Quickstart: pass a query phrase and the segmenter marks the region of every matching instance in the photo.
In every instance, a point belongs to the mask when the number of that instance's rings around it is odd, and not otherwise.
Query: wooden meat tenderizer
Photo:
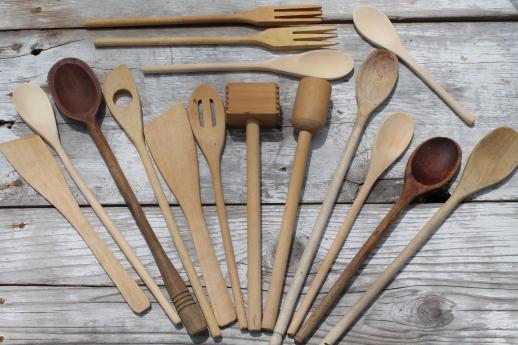
[[[292,123],[298,131],[297,147],[293,163],[281,228],[278,237],[276,251],[262,324],[264,330],[273,331],[278,315],[289,257],[290,250],[295,232],[295,225],[301,192],[312,138],[313,134],[323,128],[325,124],[331,95],[331,84],[323,79],[312,77],[306,77],[299,82],[293,112]]]
[[[280,126],[281,114],[279,100],[279,86],[275,83],[229,83],[226,87],[226,122],[228,127],[246,128],[247,159],[247,236],[248,270],[247,274],[248,286],[248,328],[252,331],[260,331],[262,316],[262,274],[261,269],[262,255],[261,232],[261,195],[260,172],[260,127],[267,128],[275,128]]]

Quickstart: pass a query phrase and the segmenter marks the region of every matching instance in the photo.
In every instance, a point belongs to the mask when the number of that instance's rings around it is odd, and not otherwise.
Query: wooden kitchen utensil
[[[453,178],[458,171],[461,163],[461,149],[455,141],[444,137],[434,137],[420,144],[413,152],[408,160],[405,173],[405,180],[403,189],[398,200],[380,223],[330,289],[305,323],[295,336],[295,341],[305,344],[345,290],[355,274],[392,224],[409,204],[418,197],[443,187]]]
[[[84,25],[87,27],[116,27],[147,26],[201,24],[220,24],[241,23],[259,26],[274,26],[291,25],[310,24],[321,23],[322,17],[321,5],[290,5],[288,6],[276,6],[258,7],[248,11],[237,13],[214,15],[190,16],[153,16],[149,17],[117,18],[89,19],[85,20]]]
[[[262,318],[262,269],[261,203],[260,162],[260,127],[272,128],[280,126],[279,86],[275,83],[228,83],[226,87],[226,122],[229,127],[246,127],[247,155],[247,245],[248,261],[247,265],[248,297],[248,329],[252,331],[260,331]]]
[[[149,247],[157,265],[167,290],[179,314],[186,329],[190,335],[196,335],[207,331],[203,316],[196,302],[192,297],[183,280],[171,262],[150,225],[140,204],[124,174],[99,125],[96,117],[103,102],[103,95],[97,77],[90,67],[83,60],[72,58],[65,58],[53,65],[48,74],[48,84],[54,100],[61,113],[67,117],[85,124],[116,184]]]
[[[119,229],[113,223],[99,202],[87,186],[78,172],[75,168],[61,145],[55,120],[54,112],[51,104],[45,92],[39,87],[30,83],[25,83],[16,87],[13,93],[13,98],[17,111],[29,127],[49,144],[59,156],[69,174],[94,211],[143,281],[155,297],[165,312],[174,324],[180,324],[180,318],[151,276],[140,261],[127,242]]]
[[[147,150],[144,138],[141,106],[138,91],[134,80],[127,66],[121,65],[108,74],[104,83],[104,94],[106,103],[113,116],[127,135],[136,148],[139,155],[144,165],[145,170],[150,182],[171,235],[176,248],[186,272],[204,316],[209,330],[213,337],[221,337],[221,332],[211,307],[204,294],[204,292],[189,254],[170,208],[169,203],[162,188],[152,161]],[[116,104],[118,97],[123,95],[130,96],[132,101],[126,106],[121,106]]]
[[[390,50],[403,60],[408,67],[418,76],[468,125],[472,125],[476,119],[467,111],[440,85],[435,81],[424,68],[417,64],[409,54],[402,42],[390,20],[385,14],[373,7],[365,5],[360,6],[356,6],[353,12],[353,19],[355,27],[360,34],[368,41],[377,46]]]
[[[450,197],[430,220],[426,224],[411,241],[351,308],[332,330],[327,334],[322,343],[328,345],[335,344],[342,335],[373,301],[380,292],[387,286],[403,267],[426,242],[440,225],[453,211],[461,201],[471,195],[496,184],[507,178],[518,167],[518,132],[511,128],[501,127],[492,131],[477,144],[469,157],[458,185]]]
[[[232,63],[181,64],[159,65],[146,65],[141,68],[144,74],[174,73],[197,72],[220,71],[265,71],[297,77],[315,77],[330,80],[339,79],[349,74],[353,70],[354,62],[350,56],[340,51],[328,49],[323,49],[297,54],[278,57],[270,60],[250,62]]]
[[[295,102],[292,121],[295,128],[299,130],[296,153],[295,154],[282,223],[277,243],[274,262],[262,324],[262,328],[270,331],[274,328],[280,305],[286,270],[288,265],[290,249],[295,231],[295,223],[301,190],[303,184],[312,135],[319,130],[324,127],[331,95],[331,84],[323,79],[308,77],[299,81]]]
[[[325,231],[328,220],[332,211],[346,175],[368,121],[374,112],[387,98],[395,87],[398,76],[398,61],[395,55],[385,50],[374,50],[366,59],[359,69],[356,79],[356,99],[358,111],[355,122],[346,144],[316,221],[303,253],[284,302],[271,341],[273,345],[281,341],[296,305],[299,295],[313,262],[316,253],[320,245],[320,241]],[[309,306],[301,307],[295,314],[287,331],[288,335],[294,335],[303,321]]]
[[[312,304],[326,277],[342,247],[346,237],[351,229],[368,195],[376,182],[380,177],[403,153],[411,142],[413,134],[413,122],[411,117],[405,113],[394,113],[387,118],[382,124],[377,133],[374,144],[368,170],[363,185],[358,193],[350,210],[341,228],[335,238],[329,250],[307,292],[297,312],[302,314],[302,321]]]
[[[94,43],[96,47],[115,47],[154,46],[175,46],[198,45],[257,45],[274,51],[288,50],[317,49],[335,45],[336,42],[323,41],[328,39],[335,38],[337,34],[329,33],[337,29],[335,25],[322,25],[319,26],[271,28],[251,35],[229,36],[177,36],[155,37],[134,37],[102,38],[96,39]]]
[[[200,148],[206,159],[211,172],[214,187],[214,191],[220,227],[231,285],[239,324],[241,329],[246,329],[248,325],[243,299],[241,291],[239,278],[225,204],[221,176],[221,158],[225,142],[226,129],[224,105],[216,90],[207,84],[202,84],[195,89],[192,93],[189,101],[188,112],[190,124],[195,138]]]
[[[134,312],[141,313],[150,308],[150,302],[144,293],[123,267],[104,242],[97,234],[79,207],[70,190],[60,170],[45,143],[36,134],[0,144],[0,150],[11,164],[24,179],[29,184],[60,212],[78,232]]]
[[[156,164],[164,180],[174,195],[182,209],[191,232],[192,237],[208,291],[210,301],[219,325],[224,326],[236,320],[236,314],[217,260],[208,231],[201,205],[201,200],[197,154],[194,139],[190,127],[188,116],[182,103],[178,103],[164,113],[154,119],[145,126],[144,132],[149,149]]]

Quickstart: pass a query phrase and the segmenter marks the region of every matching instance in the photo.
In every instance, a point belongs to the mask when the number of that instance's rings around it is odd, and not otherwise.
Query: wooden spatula
[[[183,211],[191,232],[194,244],[204,277],[212,307],[219,325],[223,326],[233,322],[236,318],[235,311],[218,263],[208,231],[201,205],[201,197],[199,183],[199,170],[196,149],[187,114],[182,103],[178,103],[170,109],[147,124],[144,130],[147,143],[155,162],[165,181],[175,196]]]
[[[142,313],[150,307],[150,302],[142,290],[123,267],[103,241],[96,233],[89,222],[80,209],[69,188],[59,168],[43,140],[36,134],[0,144],[0,150],[11,164],[26,181],[30,185],[56,208],[70,223],[78,232],[116,286],[132,310],[138,313]]]

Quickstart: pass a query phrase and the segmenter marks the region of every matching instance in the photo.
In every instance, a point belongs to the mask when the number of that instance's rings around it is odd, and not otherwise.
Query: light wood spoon
[[[298,312],[293,316],[289,329],[288,325],[307,275],[313,263],[314,257],[318,249],[328,221],[343,183],[345,177],[369,119],[374,112],[387,98],[395,86],[398,76],[398,61],[395,55],[385,50],[378,49],[371,53],[360,67],[356,79],[356,98],[358,110],[355,122],[339,162],[309,239],[308,240],[284,302],[271,339],[271,344],[280,344],[287,328],[289,335],[294,335],[302,323],[305,313]]]
[[[370,287],[350,309],[347,313],[327,335],[321,344],[329,345],[337,343],[340,337],[375,299],[378,294],[387,286],[403,267],[426,242],[440,225],[453,211],[461,201],[469,196],[494,185],[506,179],[518,167],[518,132],[510,128],[502,127],[492,131],[477,144],[469,157],[458,185],[450,197],[430,220],[426,224]]]
[[[353,226],[354,222],[370,192],[376,182],[380,177],[403,153],[407,148],[411,141],[413,136],[413,122],[411,117],[405,113],[394,113],[383,122],[377,133],[367,174],[362,187],[358,193],[350,210],[341,228],[337,234],[329,250],[307,292],[297,312],[304,319],[327,276],[327,275],[342,247],[346,237]]]
[[[48,84],[54,100],[58,108],[64,116],[84,124],[96,145],[131,213],[151,251],[169,295],[180,315],[183,324],[190,335],[203,334],[207,330],[200,308],[192,297],[186,285],[167,255],[150,225],[142,208],[100,127],[97,117],[103,102],[103,95],[95,73],[84,61],[74,58],[65,58],[54,64],[48,74]]]
[[[296,334],[295,339],[298,343],[305,343],[311,336],[345,290],[360,267],[393,223],[409,204],[418,197],[422,195],[445,186],[453,178],[460,168],[461,158],[461,149],[455,141],[444,137],[434,137],[420,144],[413,152],[407,162],[404,185],[400,197],[348,265],[302,327]]]
[[[46,145],[38,135],[32,135],[4,143],[0,145],[0,150],[23,178],[64,216],[77,231],[83,239],[120,292],[133,311],[141,313],[150,308],[150,302],[139,286],[131,277],[104,242],[97,234],[79,207],[70,190],[60,170]]]
[[[252,62],[234,63],[185,64],[157,65],[147,65],[142,67],[143,74],[170,73],[200,72],[221,71],[266,71],[283,74],[296,77],[315,77],[330,80],[338,79],[346,76],[353,70],[354,63],[351,57],[345,53],[337,50],[326,49],[324,50],[317,50],[298,54],[282,56],[269,60]]]
[[[219,94],[209,84],[202,84],[193,91],[189,101],[188,111],[191,129],[198,144],[208,163],[212,177],[221,234],[223,242],[228,271],[229,273],[235,306],[239,323],[241,329],[246,329],[248,325],[243,299],[241,291],[239,278],[225,204],[221,176],[221,158],[225,142],[226,131],[224,106]],[[199,109],[203,110],[200,115]]]
[[[216,257],[211,239],[209,235],[202,208],[199,181],[199,170],[196,149],[187,114],[182,103],[177,104],[147,124],[144,130],[149,149],[160,172],[182,209],[189,226],[212,306],[219,325],[224,326],[232,322],[236,319],[235,311]]]
[[[375,45],[389,50],[398,55],[413,72],[418,76],[447,104],[466,124],[472,125],[476,119],[467,111],[439,84],[434,80],[425,69],[416,63],[408,53],[390,20],[385,14],[373,7],[365,5],[355,7],[353,14],[353,19],[355,27],[364,38]]]
[[[136,271],[160,304],[165,312],[174,324],[180,324],[180,318],[151,276],[133,251],[121,232],[115,225],[109,217],[106,212],[73,165],[63,148],[60,141],[56,124],[54,112],[51,104],[45,92],[39,87],[30,83],[23,83],[15,88],[13,92],[13,98],[17,111],[21,117],[29,127],[49,144],[59,156],[68,173],[94,211]]]
[[[142,113],[139,95],[135,82],[127,66],[123,65],[118,67],[109,73],[104,83],[104,94],[106,103],[113,116],[134,145],[142,161],[147,175],[149,179],[154,192],[178,253],[189,279],[208,326],[209,330],[213,337],[221,337],[221,332],[211,307],[206,297],[194,266],[190,258],[189,253],[172,213],[166,196],[162,188],[156,171],[145,144],[142,119]],[[116,100],[120,95],[125,95],[131,97],[131,102],[126,106],[120,106],[116,104]]]

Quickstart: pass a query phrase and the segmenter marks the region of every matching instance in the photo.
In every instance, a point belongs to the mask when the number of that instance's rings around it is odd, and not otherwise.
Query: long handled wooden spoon
[[[326,277],[342,247],[345,240],[368,195],[376,182],[379,178],[403,153],[411,142],[413,134],[413,122],[410,116],[405,113],[394,113],[385,120],[378,131],[375,139],[374,146],[366,178],[342,226],[334,240],[310,287],[297,312],[301,314],[302,321],[304,319],[312,304]]]
[[[303,184],[311,140],[314,133],[324,127],[331,95],[331,84],[323,79],[308,77],[300,81],[297,91],[292,120],[294,127],[299,130],[297,142],[297,147],[293,164],[282,222],[277,242],[276,250],[271,279],[268,291],[267,301],[263,316],[262,328],[270,331],[274,328],[279,310],[291,245],[295,231],[295,225],[301,190]]]
[[[469,157],[460,180],[455,190],[451,196],[402,251],[352,307],[348,312],[328,334],[321,343],[327,345],[335,344],[342,335],[373,301],[383,289],[398,273],[403,267],[425,243],[439,226],[453,211],[461,201],[471,195],[496,184],[508,177],[518,166],[518,132],[510,128],[502,127],[492,131],[477,144]]]
[[[283,74],[296,77],[315,77],[330,80],[339,79],[349,74],[353,70],[354,63],[351,57],[345,53],[337,50],[326,49],[324,50],[318,50],[297,54],[278,57],[270,60],[250,62],[234,63],[181,64],[159,65],[146,65],[142,67],[143,74],[174,73],[220,71],[266,71]]]
[[[120,192],[127,204],[141,232],[147,243],[156,262],[168,292],[179,313],[185,327],[190,335],[200,334],[207,330],[199,307],[191,295],[183,280],[171,262],[148,221],[140,204],[121,168],[102,131],[96,118],[103,101],[103,95],[97,77],[90,67],[83,60],[72,58],[65,58],[53,65],[48,74],[48,84],[54,100],[60,111],[67,117],[85,124],[109,170]]]
[[[303,253],[284,302],[271,339],[271,344],[280,344],[296,305],[297,300],[318,248],[329,218],[356,150],[369,118],[373,113],[387,98],[395,86],[398,76],[398,61],[395,55],[385,50],[375,50],[366,59],[360,67],[356,80],[356,96],[358,111],[354,125],[339,162],[309,239],[306,243],[306,247]],[[305,313],[299,312],[295,314],[288,330],[289,335],[295,334],[303,320]]]
[[[143,291],[123,267],[103,241],[97,234],[79,207],[70,190],[61,172],[45,143],[36,134],[4,143],[0,145],[0,149],[19,174],[39,193],[53,205],[70,223],[76,229],[120,292],[133,311],[141,313],[150,307],[150,303]]]
[[[156,171],[145,144],[144,137],[141,106],[138,91],[134,80],[127,66],[121,65],[109,73],[104,83],[104,89],[105,101],[113,116],[127,135],[136,148],[139,155],[143,163],[147,175],[149,179],[174,243],[193,289],[206,321],[209,330],[213,337],[221,337],[221,332],[211,307],[206,297],[187,249],[170,208],[168,201],[162,188]],[[120,106],[116,104],[116,100],[121,94],[125,94],[131,97],[131,102],[126,106]]]
[[[140,261],[127,242],[121,232],[111,220],[99,202],[90,190],[78,172],[73,165],[63,148],[60,141],[55,120],[54,112],[51,104],[45,92],[38,86],[29,83],[25,83],[16,87],[13,93],[13,98],[17,111],[30,128],[49,144],[59,156],[69,174],[94,211],[136,271],[160,304],[165,312],[174,324],[180,324],[180,318],[151,276]]]
[[[149,149],[160,172],[182,209],[189,226],[199,261],[202,269],[210,300],[217,320],[220,326],[227,325],[236,319],[234,308],[218,263],[208,231],[201,205],[201,199],[199,183],[199,170],[196,149],[187,114],[182,103],[178,103],[161,115],[154,119],[145,126],[144,132]]]
[[[221,178],[221,158],[225,142],[226,129],[225,120],[225,112],[222,101],[217,92],[209,84],[202,84],[193,91],[190,99],[188,109],[190,124],[195,138],[208,163],[212,176],[213,183],[220,228],[232,289],[235,306],[239,323],[241,329],[246,329],[248,325],[243,299],[241,292],[240,283],[232,241],[224,199],[223,188]],[[199,109],[202,109],[202,114],[199,113]]]
[[[353,14],[353,19],[355,27],[364,38],[375,45],[389,50],[398,55],[413,72],[418,76],[468,125],[472,125],[476,119],[467,111],[439,84],[434,80],[425,69],[416,63],[408,53],[390,20],[385,14],[373,7],[365,5],[355,7]]]
[[[357,271],[392,224],[409,204],[419,196],[442,187],[449,183],[459,169],[461,161],[461,149],[455,141],[444,137],[435,137],[424,142],[415,149],[408,160],[405,175],[405,180],[402,192],[398,200],[380,223],[355,256],[305,323],[295,336],[295,340],[300,343],[306,342],[344,291]]]

